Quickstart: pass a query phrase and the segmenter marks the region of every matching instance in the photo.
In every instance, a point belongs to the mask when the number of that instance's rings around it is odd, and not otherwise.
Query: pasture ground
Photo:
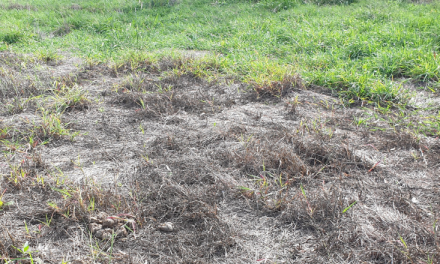
[[[392,263],[440,263],[438,233],[440,149],[438,38],[436,29],[438,2],[376,1],[321,5],[325,1],[279,2],[137,1],[59,1],[55,4],[40,0],[1,3],[0,21],[10,26],[0,29],[0,204],[0,256],[3,263]]]

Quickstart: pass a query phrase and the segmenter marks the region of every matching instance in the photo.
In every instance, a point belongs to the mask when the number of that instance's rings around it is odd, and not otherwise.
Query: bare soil
[[[116,69],[103,65],[87,65],[78,59],[70,58],[54,63],[24,63],[25,59],[9,53],[0,53],[0,96],[0,129],[10,127],[9,132],[0,134],[1,139],[21,143],[15,147],[2,141],[0,165],[2,201],[13,203],[0,210],[0,255],[5,263],[8,259],[30,257],[17,251],[28,240],[34,261],[59,264],[63,260],[72,263],[440,263],[440,254],[436,223],[440,206],[439,186],[440,143],[438,138],[411,134],[397,128],[373,131],[369,128],[355,125],[354,119],[366,110],[361,107],[347,107],[323,88],[290,86],[282,97],[258,94],[246,84],[209,83],[190,74],[172,74],[173,61],[165,61],[156,68],[147,66],[135,69],[125,66]],[[63,112],[62,121],[69,130],[80,133],[73,140],[64,136],[52,136],[47,144],[34,146],[23,141],[30,126],[42,120],[37,101],[62,86],[84,90],[89,101],[71,106]],[[99,227],[112,215],[119,218],[127,234],[116,233],[117,226]],[[17,170],[25,173],[13,181]],[[91,227],[105,230],[98,235]],[[101,212],[106,214],[102,221],[97,218]],[[42,96],[28,102],[22,100]]]

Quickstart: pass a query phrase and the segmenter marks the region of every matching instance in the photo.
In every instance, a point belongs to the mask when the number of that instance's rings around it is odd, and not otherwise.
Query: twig
[[[375,165],[372,166],[368,172],[370,172],[376,168],[376,166],[382,161],[378,161]]]
[[[420,147],[419,149],[421,153],[421,155],[423,159],[426,166],[428,165],[423,153],[422,149]]]

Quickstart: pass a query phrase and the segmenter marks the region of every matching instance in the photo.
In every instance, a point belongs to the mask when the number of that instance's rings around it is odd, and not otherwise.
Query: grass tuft
[[[0,33],[0,42],[3,42],[10,45],[10,44],[14,44],[20,42],[20,41],[23,37],[23,36],[22,32],[18,31],[12,31],[8,32],[4,32]]]

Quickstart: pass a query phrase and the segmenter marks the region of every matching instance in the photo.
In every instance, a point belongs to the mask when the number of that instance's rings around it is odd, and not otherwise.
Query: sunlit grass
[[[210,60],[215,60],[218,66],[216,70],[200,68],[207,76],[222,74],[232,75],[241,81],[263,83],[280,80],[293,70],[301,75],[306,83],[328,87],[348,99],[355,100],[365,99],[381,102],[392,102],[400,99],[401,90],[395,78],[409,78],[415,81],[431,82],[433,87],[438,87],[439,75],[440,27],[439,3],[417,4],[406,1],[391,0],[383,1],[227,1],[223,2],[202,0],[192,1],[166,1],[162,0],[144,1],[135,0],[79,1],[75,4],[68,0],[56,1],[40,0],[26,1],[21,0],[2,4],[4,8],[0,10],[0,22],[3,26],[0,30],[0,50],[38,54],[64,51],[96,61],[120,61],[135,54],[156,53],[167,57],[172,50],[203,50],[212,52]]]

